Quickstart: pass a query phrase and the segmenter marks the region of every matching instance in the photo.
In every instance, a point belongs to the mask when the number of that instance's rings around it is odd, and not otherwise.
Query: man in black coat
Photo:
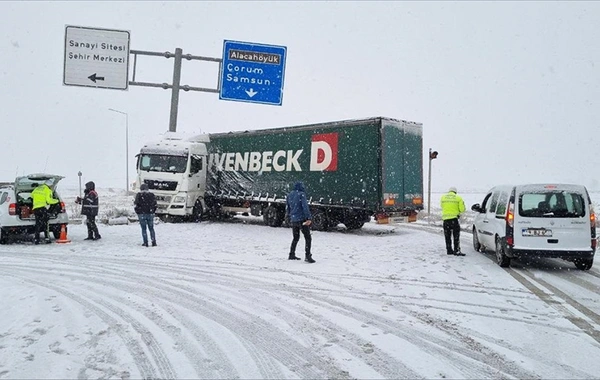
[[[86,224],[88,233],[88,237],[83,240],[97,240],[101,239],[95,219],[98,214],[99,204],[99,200],[97,192],[95,190],[95,183],[92,181],[85,183],[84,198],[77,197],[76,203],[82,204],[82,209],[81,214],[86,216]]]
[[[155,195],[149,191],[148,185],[144,183],[140,187],[140,192],[136,195],[134,203],[135,207],[134,209],[138,217],[142,231],[143,246],[148,247],[148,240],[146,228],[149,230],[151,239],[152,246],[157,246],[156,241],[154,228],[153,224],[154,220],[154,216],[157,206]]]

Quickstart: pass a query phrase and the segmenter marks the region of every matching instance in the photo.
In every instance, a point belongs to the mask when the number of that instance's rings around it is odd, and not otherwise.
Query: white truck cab
[[[142,184],[147,184],[150,190],[155,194],[157,201],[156,215],[163,219],[180,218],[199,218],[205,208],[203,198],[206,186],[207,154],[207,148],[206,144],[209,140],[208,135],[187,136],[172,132],[167,132],[160,141],[151,142],[144,145],[137,156],[137,191]]]

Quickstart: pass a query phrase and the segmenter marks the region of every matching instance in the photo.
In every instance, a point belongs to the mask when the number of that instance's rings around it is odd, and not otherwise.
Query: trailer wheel
[[[283,223],[285,215],[281,208],[271,205],[264,210],[263,215],[263,220],[266,225],[273,227],[280,227]]]
[[[312,213],[312,229],[319,231],[325,231],[329,230],[330,226],[329,220],[328,219],[324,211],[322,210],[313,210]]]
[[[350,220],[348,220],[343,224],[345,225],[347,230],[354,230],[362,228],[364,226],[364,222],[354,219]]]

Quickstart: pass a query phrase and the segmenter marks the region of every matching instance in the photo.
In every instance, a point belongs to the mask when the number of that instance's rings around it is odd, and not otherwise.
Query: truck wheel
[[[202,217],[203,211],[202,203],[198,200],[193,208],[192,215],[192,222],[198,223],[199,222],[200,222]]]
[[[266,225],[273,227],[280,227],[283,223],[284,217],[284,213],[277,206],[271,205],[264,210],[263,215],[263,220]]]
[[[497,263],[502,267],[509,267],[511,259],[507,257],[504,251],[504,249],[502,245],[500,237],[496,237],[496,253]]]
[[[590,259],[576,259],[575,258],[574,263],[577,269],[582,270],[590,270],[593,265],[593,258],[588,258]]]
[[[330,226],[329,221],[324,211],[320,210],[316,210],[312,211],[312,229],[319,231],[328,231]]]

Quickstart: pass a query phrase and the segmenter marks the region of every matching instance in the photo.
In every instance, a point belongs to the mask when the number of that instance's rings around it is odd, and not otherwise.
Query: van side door
[[[485,208],[485,213],[483,216],[482,225],[480,235],[480,242],[486,247],[490,248],[495,247],[495,235],[497,227],[495,218],[496,214],[496,210],[500,193],[498,189],[492,191],[492,195],[488,199],[488,200],[484,206]]]

